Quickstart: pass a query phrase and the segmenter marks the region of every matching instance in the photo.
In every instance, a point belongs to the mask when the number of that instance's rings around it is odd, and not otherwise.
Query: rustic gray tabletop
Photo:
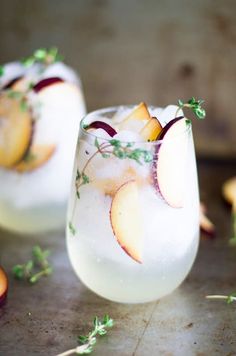
[[[227,305],[224,301],[212,301],[204,299],[206,294],[230,293],[236,290],[236,249],[228,246],[228,238],[231,232],[230,221],[230,209],[223,203],[220,192],[223,181],[235,174],[236,162],[222,162],[206,160],[199,160],[199,172],[201,197],[209,208],[209,213],[217,228],[217,235],[215,239],[202,238],[197,258],[191,273],[179,289],[170,295],[157,302],[140,305],[124,305],[110,302],[95,295],[79,282],[72,270],[66,253],[64,233],[62,232],[41,236],[26,237],[13,235],[4,231],[0,231],[0,261],[8,273],[10,285],[7,303],[0,310],[0,356],[54,355],[76,346],[77,335],[87,333],[91,327],[91,322],[95,315],[102,316],[107,313],[115,320],[115,324],[107,337],[100,338],[93,353],[94,356],[106,356],[185,355],[236,355],[236,304]],[[15,280],[11,275],[11,269],[14,264],[27,260],[35,243],[51,250],[51,261],[55,272],[50,277],[41,279],[38,284],[32,286],[24,282]]]

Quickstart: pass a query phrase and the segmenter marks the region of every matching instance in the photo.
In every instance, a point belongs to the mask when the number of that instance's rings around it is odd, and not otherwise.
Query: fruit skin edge
[[[5,304],[7,300],[8,290],[8,279],[6,274],[3,268],[1,266],[0,269],[0,282],[1,284],[1,279],[3,279],[3,283],[5,284],[5,289],[2,295],[0,295],[0,307],[1,307]]]
[[[167,205],[173,208],[181,208],[184,206],[177,206],[173,204],[166,200],[164,195],[161,190],[160,185],[158,182],[157,172],[158,170],[158,158],[162,144],[161,142],[159,146],[158,144],[155,148],[154,158],[151,170],[151,175],[153,178],[153,185],[157,193]],[[166,124],[163,128],[156,140],[163,140],[165,136],[165,135],[172,126],[177,122],[182,119],[184,119],[184,116],[180,116],[178,117],[173,119]]]
[[[110,210],[109,212],[110,220],[111,225],[114,236],[116,238],[117,242],[127,255],[132,258],[132,259],[140,264],[142,264],[141,258],[138,258],[131,253],[123,243],[122,245],[118,236],[117,236],[115,232],[114,223],[112,223],[113,218],[112,217],[112,206],[114,203],[114,199],[117,193],[124,187],[128,184],[131,183],[136,183],[136,181],[134,178],[123,183],[117,190],[112,200]]]

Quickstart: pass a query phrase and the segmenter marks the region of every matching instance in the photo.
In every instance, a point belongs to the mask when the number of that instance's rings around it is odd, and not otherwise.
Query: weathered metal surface
[[[230,293],[236,289],[236,250],[228,246],[227,240],[230,235],[230,210],[222,201],[220,191],[222,182],[235,173],[235,163],[204,161],[199,164],[201,191],[201,196],[208,205],[210,216],[217,224],[217,236],[215,240],[202,239],[196,262],[192,271],[182,286],[169,296],[157,302],[140,305],[125,305],[109,302],[97,296],[88,290],[77,280],[70,266],[65,247],[64,237],[62,232],[42,236],[22,237],[1,231],[0,236],[0,263],[5,267],[10,279],[9,295],[7,303],[0,311],[0,356],[46,355],[53,356],[76,345],[76,336],[89,330],[93,316],[108,313],[115,319],[115,324],[108,337],[100,338],[93,356],[113,356],[180,355],[212,355],[236,355],[236,306],[220,301],[210,301],[205,299],[205,295],[210,293]],[[13,279],[10,272],[13,265],[26,260],[30,254],[31,248],[37,243],[51,250],[54,272],[52,276],[44,279],[34,286]]]
[[[197,150],[204,153],[227,156],[236,154],[235,138],[236,134],[235,116],[236,68],[235,64],[236,52],[236,0],[204,0],[196,1],[150,0],[146,1],[136,0],[95,0],[91,1],[77,0],[66,1],[1,0],[0,45],[0,63],[25,56],[38,47],[55,45],[59,47],[67,62],[80,71],[83,82],[89,110],[122,103],[136,103],[144,100],[151,104],[164,106],[170,103],[175,103],[178,98],[188,99],[191,95],[205,99],[209,119],[202,125],[196,125]]]

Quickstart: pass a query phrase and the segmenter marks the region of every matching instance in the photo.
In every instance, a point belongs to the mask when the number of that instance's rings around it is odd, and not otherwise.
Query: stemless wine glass
[[[101,296],[113,301],[127,303],[141,303],[158,299],[168,294],[180,285],[189,272],[196,255],[199,239],[199,203],[197,174],[191,124],[187,120],[183,129],[175,135],[167,135],[161,140],[150,142],[134,142],[130,140],[118,140],[119,135],[112,137],[101,134],[102,130],[85,130],[90,123],[99,120],[114,126],[121,113],[132,109],[132,107],[114,107],[95,111],[87,115],[81,122],[74,167],[73,178],[67,220],[67,246],[71,263],[80,280],[91,290]],[[160,109],[149,107],[152,116]]]

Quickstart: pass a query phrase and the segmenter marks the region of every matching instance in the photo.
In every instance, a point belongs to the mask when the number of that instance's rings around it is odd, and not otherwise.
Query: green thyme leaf
[[[97,137],[95,139],[95,146],[99,151],[100,149],[100,147]]]
[[[4,67],[0,65],[0,77],[4,75]]]
[[[184,108],[185,107],[191,109],[196,116],[196,117],[200,119],[204,119],[206,115],[206,113],[204,109],[203,109],[201,105],[204,103],[204,100],[201,99],[197,100],[193,97],[192,96],[185,104],[182,100],[178,100],[178,105],[179,107],[176,113],[176,117],[177,117],[179,110]]]
[[[70,231],[73,236],[76,234],[76,230],[71,221],[70,221],[68,225]]]
[[[88,184],[90,181],[88,176],[83,172],[82,175],[82,184]]]
[[[41,63],[45,65],[49,65],[59,61],[63,61],[63,57],[58,53],[58,49],[55,47],[53,47],[48,49],[44,48],[40,48],[36,50],[35,51],[31,56],[24,58],[20,61],[25,65],[23,66],[29,67],[33,65],[35,63]]]
[[[51,251],[47,250],[43,250],[38,246],[34,246],[32,251],[33,259],[28,261],[24,264],[20,265],[20,264],[14,266],[12,270],[14,276],[18,279],[25,279],[29,281],[31,283],[35,283],[43,276],[47,276],[51,274],[52,272],[52,268],[49,264],[49,263],[47,259]]]
[[[26,100],[24,99],[23,98],[20,102],[20,110],[24,112],[28,110],[28,104]]]

